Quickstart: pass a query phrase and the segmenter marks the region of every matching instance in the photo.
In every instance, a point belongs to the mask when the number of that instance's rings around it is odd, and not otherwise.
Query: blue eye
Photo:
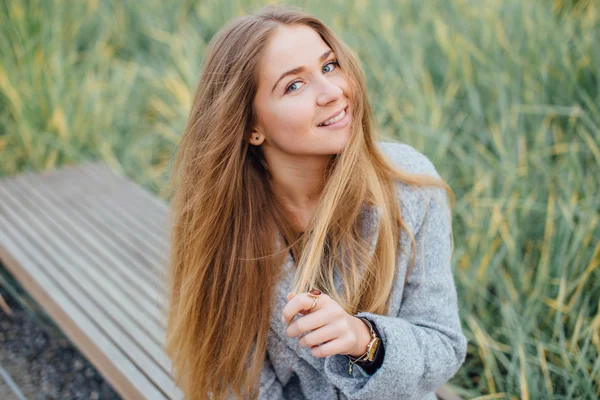
[[[285,93],[287,93],[291,92],[290,88],[292,88],[295,84],[300,83],[302,82],[300,81],[295,81],[291,83],[286,90]]]
[[[302,82],[298,80],[297,80],[293,82],[286,88],[285,93],[286,94],[296,90],[290,90],[295,84],[300,83]],[[330,65],[334,65],[339,68],[339,64],[336,59],[333,61],[329,62],[323,67],[325,68]],[[328,70],[330,71],[324,71],[326,72],[330,72],[334,70]]]
[[[339,62],[338,64],[337,60],[330,62],[325,65],[326,68],[329,65],[337,65],[335,66],[339,67]],[[330,70],[329,72],[331,72]]]

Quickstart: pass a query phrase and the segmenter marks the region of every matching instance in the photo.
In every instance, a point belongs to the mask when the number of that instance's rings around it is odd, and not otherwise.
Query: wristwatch
[[[350,365],[349,372],[351,372],[352,364],[356,363],[360,365],[363,364],[367,364],[374,361],[378,353],[377,352],[380,348],[381,339],[378,336],[378,335],[374,329],[372,323],[367,319],[363,317],[357,317],[364,321],[367,325],[370,331],[371,336],[371,340],[367,346],[366,353],[358,357],[347,355],[350,360]]]

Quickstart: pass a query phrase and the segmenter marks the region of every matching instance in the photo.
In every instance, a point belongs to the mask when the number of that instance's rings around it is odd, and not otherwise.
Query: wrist
[[[355,328],[354,330],[356,339],[356,342],[353,351],[347,354],[354,357],[359,357],[364,354],[367,350],[368,345],[372,338],[369,328],[366,323],[359,318],[352,316]]]

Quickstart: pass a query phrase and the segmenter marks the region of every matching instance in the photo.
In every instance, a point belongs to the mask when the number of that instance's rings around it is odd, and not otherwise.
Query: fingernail
[[[284,322],[286,322],[285,316],[282,316],[281,318],[282,322],[286,323]]]

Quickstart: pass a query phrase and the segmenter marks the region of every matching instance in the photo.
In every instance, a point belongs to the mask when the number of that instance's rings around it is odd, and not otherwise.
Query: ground
[[[1,285],[0,293],[12,311],[12,316],[8,315],[0,308],[0,365],[18,386],[27,399],[120,399],[120,397],[95,369],[72,344],[59,328],[54,325],[32,317]],[[18,399],[0,375],[0,399],[7,400]]]

